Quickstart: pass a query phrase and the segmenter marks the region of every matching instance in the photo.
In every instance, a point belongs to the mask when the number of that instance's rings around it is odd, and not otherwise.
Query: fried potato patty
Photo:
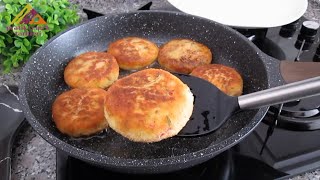
[[[210,49],[205,45],[190,39],[173,39],[161,46],[159,50],[158,61],[161,66],[168,70],[173,72],[184,73],[188,74],[195,68],[200,65],[206,64],[210,64],[212,60],[212,53]]]
[[[223,65],[219,64],[211,64],[207,65],[203,65],[196,68],[191,72],[191,75],[204,79],[210,82],[226,94],[230,96],[239,96],[242,94],[243,88],[243,80],[240,74],[236,70],[236,69]]]
[[[108,127],[108,123],[104,115],[104,105],[106,97],[106,91],[100,88],[73,88],[75,89],[68,90],[57,96],[52,106],[52,117],[55,124],[59,131],[70,136],[75,137],[85,136],[94,134],[100,132]]]
[[[135,70],[140,69],[149,65],[153,63],[156,59],[158,55],[159,49],[157,45],[149,40],[144,38],[136,37],[124,37],[126,38],[119,39],[109,44],[107,52],[115,56],[115,57],[121,69],[130,70]]]
[[[75,88],[105,88],[109,87],[112,83],[118,79],[119,73],[119,67],[115,58],[111,55],[105,52],[86,52],[76,57],[69,62],[66,67],[64,71],[64,80],[70,87]]]
[[[110,127],[117,132],[130,140],[138,142],[157,142],[176,135],[186,124],[188,122],[193,110],[193,103],[194,97],[188,86],[175,76],[167,71],[159,69],[154,69],[150,68],[133,73],[125,77],[120,79],[111,86],[107,91],[107,97],[105,105],[105,115]]]

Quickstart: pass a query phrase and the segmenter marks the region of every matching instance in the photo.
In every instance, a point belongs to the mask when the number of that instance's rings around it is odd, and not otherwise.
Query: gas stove
[[[158,178],[195,179],[209,179],[213,177],[216,179],[284,179],[305,172],[316,169],[320,167],[320,142],[317,137],[320,137],[320,97],[314,97],[270,107],[269,111],[258,127],[247,137],[235,146],[206,162],[190,168],[175,172],[164,174],[149,175],[127,174],[110,171],[87,163],[69,156],[64,153],[57,150],[57,180],[86,179],[110,179],[131,177],[135,177],[143,179]],[[317,30],[312,43],[304,42],[305,43],[297,42],[303,22],[307,21],[304,17],[292,23],[282,27],[277,27],[265,29],[235,29],[244,35],[261,49],[265,53],[280,60],[305,61],[319,61],[320,48],[318,48],[319,44],[319,33]],[[101,14],[86,10],[89,19],[101,15]]]
[[[244,155],[256,158],[263,162],[280,171],[286,173],[290,176],[319,168],[320,166],[320,142],[317,140],[320,135],[320,96],[303,99],[296,101],[270,107],[269,111],[258,127],[242,142],[236,146],[238,152]],[[299,39],[304,30],[303,24],[310,22],[302,16],[300,19],[282,27],[270,28],[266,30],[265,36],[261,36],[255,43],[259,48],[267,54],[280,60],[303,61],[310,61],[319,62],[319,53],[320,49],[319,44],[319,33],[318,28],[315,29],[312,41],[307,47],[301,47],[301,43]]]

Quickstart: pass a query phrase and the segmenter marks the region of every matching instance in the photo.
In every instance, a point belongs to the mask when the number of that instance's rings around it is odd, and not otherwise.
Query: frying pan
[[[217,130],[204,136],[196,137],[172,137],[156,143],[139,143],[130,141],[119,135],[110,129],[105,132],[89,138],[76,139],[66,136],[59,132],[52,121],[51,112],[51,105],[57,95],[69,89],[63,78],[63,71],[67,63],[76,56],[88,51],[105,51],[109,43],[119,38],[129,36],[137,36],[144,37],[160,45],[174,38],[190,38],[205,44],[212,50],[214,58],[213,62],[223,64],[237,69],[241,74],[244,80],[244,94],[245,94],[280,85],[285,83],[280,74],[280,62],[268,56],[261,51],[252,43],[239,33],[228,27],[207,19],[182,13],[163,11],[142,11],[109,15],[95,18],[72,27],[65,31],[60,33],[51,39],[34,53],[23,68],[19,90],[19,95],[23,110],[28,121],[38,134],[51,144],[60,150],[74,157],[110,170],[128,173],[163,173],[191,167],[208,160],[238,143],[254,129],[266,114],[268,107],[252,110],[242,111],[231,117]]]

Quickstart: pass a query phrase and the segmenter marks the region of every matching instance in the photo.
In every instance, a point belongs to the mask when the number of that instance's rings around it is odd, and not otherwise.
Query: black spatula
[[[229,96],[225,94],[216,87],[207,81],[190,75],[174,74],[191,88],[191,90],[195,97],[193,114],[185,127],[179,132],[178,136],[195,136],[207,134],[217,129],[233,114],[240,110],[253,109],[257,109],[262,107],[274,105],[312,96],[320,95],[320,77],[317,77],[268,89],[236,97]]]
[[[17,130],[20,126],[24,120],[24,116],[21,110],[17,94],[18,90],[17,86],[8,86],[0,84],[0,179],[7,180],[12,179],[10,178],[11,172],[11,150],[14,138]]]

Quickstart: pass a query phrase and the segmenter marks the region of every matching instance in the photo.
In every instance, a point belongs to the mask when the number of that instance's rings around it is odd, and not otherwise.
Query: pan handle
[[[270,87],[274,87],[298,81],[303,80],[314,77],[320,76],[320,62],[310,62],[312,61],[304,62],[297,62],[290,60],[279,60],[267,55],[263,53],[261,53],[261,58],[267,66],[268,66],[267,71]]]
[[[280,86],[248,94],[244,95],[238,97],[238,101],[240,109],[256,109],[261,107],[274,105],[277,104],[284,103],[299,99],[313,96],[320,95],[320,76],[311,78],[304,80],[295,82]]]
[[[286,83],[290,83],[306,79],[314,77],[320,76],[320,63],[318,62],[297,62],[291,61],[285,60],[287,61],[281,61],[280,64],[280,72],[282,77]]]

